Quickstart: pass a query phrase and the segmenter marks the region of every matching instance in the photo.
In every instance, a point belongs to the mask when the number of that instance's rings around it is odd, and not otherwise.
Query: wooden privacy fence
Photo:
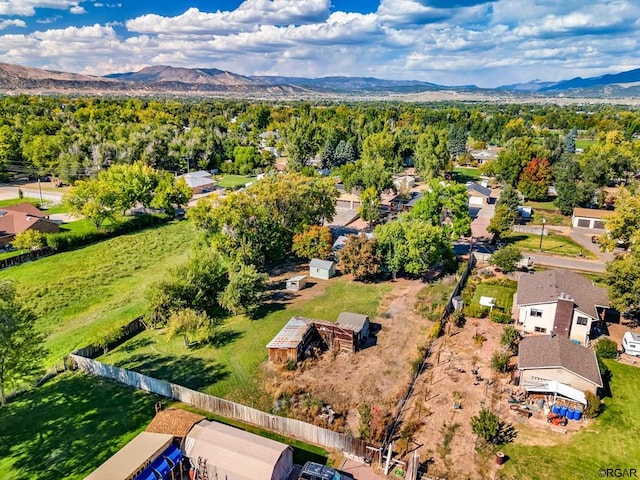
[[[545,235],[545,236],[549,234],[548,229],[544,229],[543,227],[539,226],[512,225],[511,229],[515,232],[526,233],[538,235]]]
[[[54,254],[54,250],[48,247],[44,247],[37,250],[32,250],[22,254],[12,257],[0,260],[0,270],[13,266],[16,266],[36,259]]]
[[[328,448],[340,450],[344,453],[363,459],[366,457],[366,451],[367,443],[344,434],[330,430],[297,420],[270,414],[259,410],[203,393],[169,382],[157,379],[118,367],[101,363],[95,360],[81,356],[75,352],[70,354],[69,358],[77,368],[84,372],[111,380],[142,390],[169,398],[215,414],[257,426],[275,432]]]

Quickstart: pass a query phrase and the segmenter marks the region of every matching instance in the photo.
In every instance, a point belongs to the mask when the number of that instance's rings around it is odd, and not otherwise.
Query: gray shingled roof
[[[578,345],[567,339],[558,336],[540,335],[530,335],[520,341],[518,353],[518,367],[522,370],[544,368],[555,368],[562,367],[593,383],[600,388],[603,384],[595,354],[592,350]]]
[[[322,269],[329,270],[333,267],[334,263],[335,262],[324,260],[316,259],[312,259],[310,262],[310,267],[314,268],[318,268]]]
[[[484,196],[489,197],[491,196],[491,190],[486,187],[484,187],[476,182],[470,182],[466,184],[466,186],[467,192],[472,190],[477,192]]]
[[[593,285],[592,281],[581,275],[568,270],[559,269],[539,272],[531,275],[522,275],[519,280],[517,291],[517,305],[528,305],[555,302],[563,293],[573,299],[577,309],[597,319],[596,306],[609,307],[609,302],[607,289]]]

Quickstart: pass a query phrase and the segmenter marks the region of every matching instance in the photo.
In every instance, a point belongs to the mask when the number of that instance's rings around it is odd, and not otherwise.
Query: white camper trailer
[[[622,341],[622,345],[623,349],[626,354],[635,356],[640,357],[640,333],[638,333],[627,331],[624,335]]]

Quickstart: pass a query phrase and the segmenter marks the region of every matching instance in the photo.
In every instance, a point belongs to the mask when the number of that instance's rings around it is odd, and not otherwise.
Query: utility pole
[[[542,252],[542,244],[544,232],[545,222],[546,224],[546,220],[544,217],[542,220],[542,225],[540,237],[539,247],[539,251]]]

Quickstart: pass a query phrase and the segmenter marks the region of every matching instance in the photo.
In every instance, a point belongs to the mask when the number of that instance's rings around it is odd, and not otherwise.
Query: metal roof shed
[[[85,478],[85,480],[132,480],[163,453],[172,444],[173,436],[169,434],[165,434],[146,432],[142,432]]]
[[[195,466],[198,458],[205,459],[208,477],[230,480],[286,480],[293,467],[293,452],[291,447],[276,441],[269,439],[232,427],[220,423],[205,420],[194,426],[187,437],[185,444],[185,452]]]

